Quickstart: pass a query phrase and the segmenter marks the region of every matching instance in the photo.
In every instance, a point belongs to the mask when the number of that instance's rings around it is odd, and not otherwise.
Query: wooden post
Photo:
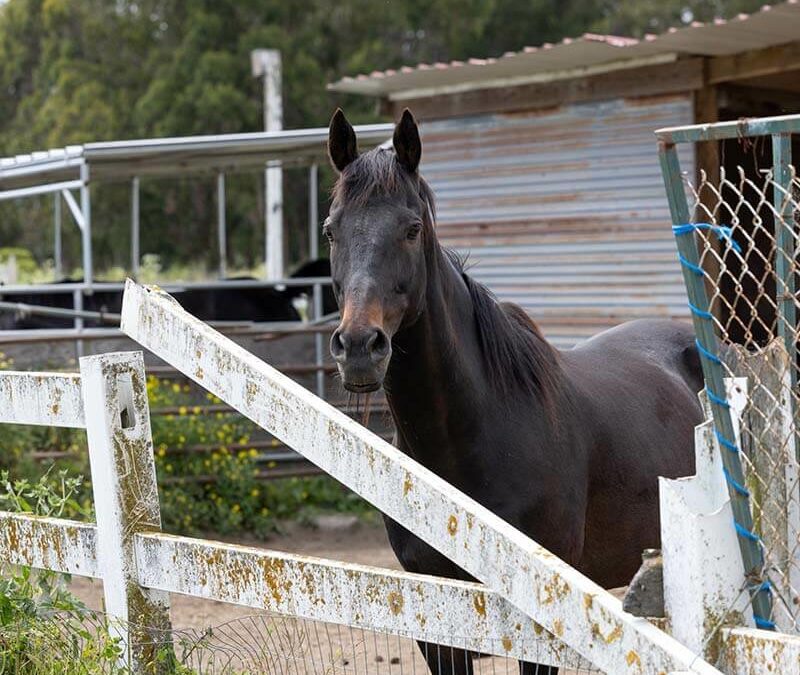
[[[162,650],[162,644],[169,645],[169,597],[167,593],[144,589],[138,585],[134,543],[135,533],[160,531],[161,525],[143,357],[140,351],[91,356],[80,359],[81,378],[98,534],[98,560],[104,587],[105,605],[112,634],[120,637],[124,646],[120,664],[135,673],[167,673],[173,664],[169,649]]]

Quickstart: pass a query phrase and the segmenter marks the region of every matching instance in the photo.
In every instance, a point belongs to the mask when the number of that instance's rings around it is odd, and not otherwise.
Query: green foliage
[[[366,516],[374,513],[364,501],[327,476],[263,480],[258,474],[277,469],[274,462],[259,462],[260,451],[248,445],[258,429],[244,417],[228,412],[205,412],[204,406],[222,403],[210,394],[200,401],[189,386],[149,376],[147,386],[151,411],[151,420],[163,524],[166,531],[188,534],[243,534],[261,538],[276,530],[284,520],[306,520],[315,513],[329,511],[353,513]],[[69,475],[89,475],[85,433],[73,430],[7,425],[0,425],[0,475],[0,507],[79,519],[88,518],[92,509],[90,493],[76,490],[80,479],[69,479]],[[45,451],[53,459],[33,460],[33,450]],[[159,409],[172,412],[158,415]],[[37,479],[48,464],[45,474]]]
[[[326,125],[335,104],[345,105],[353,122],[376,121],[374,100],[364,97],[332,95],[324,85],[342,76],[418,63],[491,56],[590,30],[640,35],[693,19],[703,20],[756,9],[762,0],[415,0],[385,3],[368,0],[306,0],[288,3],[277,0],[116,0],[9,0],[0,11],[0,156],[82,142],[140,137],[254,131],[262,129],[262,83],[251,76],[249,52],[255,48],[278,48],[283,54],[285,127],[294,128]],[[189,264],[207,270],[216,269],[214,182],[210,177],[187,180],[145,180],[142,184],[142,251],[160,254],[166,267]],[[263,176],[255,172],[229,179],[228,218],[233,267],[257,267],[263,247]],[[93,192],[94,244],[97,270],[127,267],[129,259],[129,186],[104,184]],[[52,197],[0,203],[0,241],[13,241],[31,250],[41,264],[51,256]],[[285,183],[285,212],[290,262],[300,262],[306,252],[306,176],[289,169]],[[65,269],[76,268],[80,261],[78,228],[64,227]]]
[[[103,622],[68,590],[65,576],[50,571],[35,571],[28,567],[14,567],[0,562],[0,673],[31,675],[117,673],[116,661],[120,653],[119,641],[109,634]],[[28,512],[43,516],[61,517],[86,513],[79,503],[82,478],[70,476],[67,471],[60,471],[55,479],[51,479],[47,474],[34,482],[23,479],[11,482],[7,472],[0,473],[0,509],[15,512]]]

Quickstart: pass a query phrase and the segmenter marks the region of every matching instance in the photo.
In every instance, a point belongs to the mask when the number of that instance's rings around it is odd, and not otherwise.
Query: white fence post
[[[99,355],[80,358],[80,365],[98,536],[98,560],[103,584],[110,631],[122,639],[124,647],[121,661],[135,673],[166,672],[171,665],[170,653],[160,646],[168,638],[170,627],[168,593],[141,588],[138,584],[134,543],[135,533],[160,531],[161,525],[143,357],[140,351]]]

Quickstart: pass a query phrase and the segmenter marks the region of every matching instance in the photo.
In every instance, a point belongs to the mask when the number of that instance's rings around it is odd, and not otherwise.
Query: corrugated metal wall
[[[522,304],[556,345],[569,346],[621,321],[648,316],[686,317],[685,293],[670,226],[671,222],[659,167],[654,132],[658,127],[693,123],[692,98],[674,96],[577,105],[555,110],[433,121],[423,125],[423,172],[438,196],[438,235],[445,245],[470,253],[471,274],[491,287],[501,298]],[[693,172],[692,148],[684,144],[687,153],[681,157],[683,169]]]

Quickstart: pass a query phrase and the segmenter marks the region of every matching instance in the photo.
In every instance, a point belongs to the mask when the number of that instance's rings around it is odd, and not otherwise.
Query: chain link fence
[[[800,408],[798,343],[800,339],[797,253],[800,247],[800,178],[791,159],[792,132],[783,127],[758,126],[749,122],[661,131],[662,162],[672,209],[675,232],[696,331],[699,350],[733,509],[757,627],[796,633],[800,630],[800,476],[798,412]],[[677,158],[664,143],[664,136],[671,142],[716,141],[721,166],[693,175],[678,172]],[[724,391],[732,386],[746,393],[742,414],[733,413]]]

